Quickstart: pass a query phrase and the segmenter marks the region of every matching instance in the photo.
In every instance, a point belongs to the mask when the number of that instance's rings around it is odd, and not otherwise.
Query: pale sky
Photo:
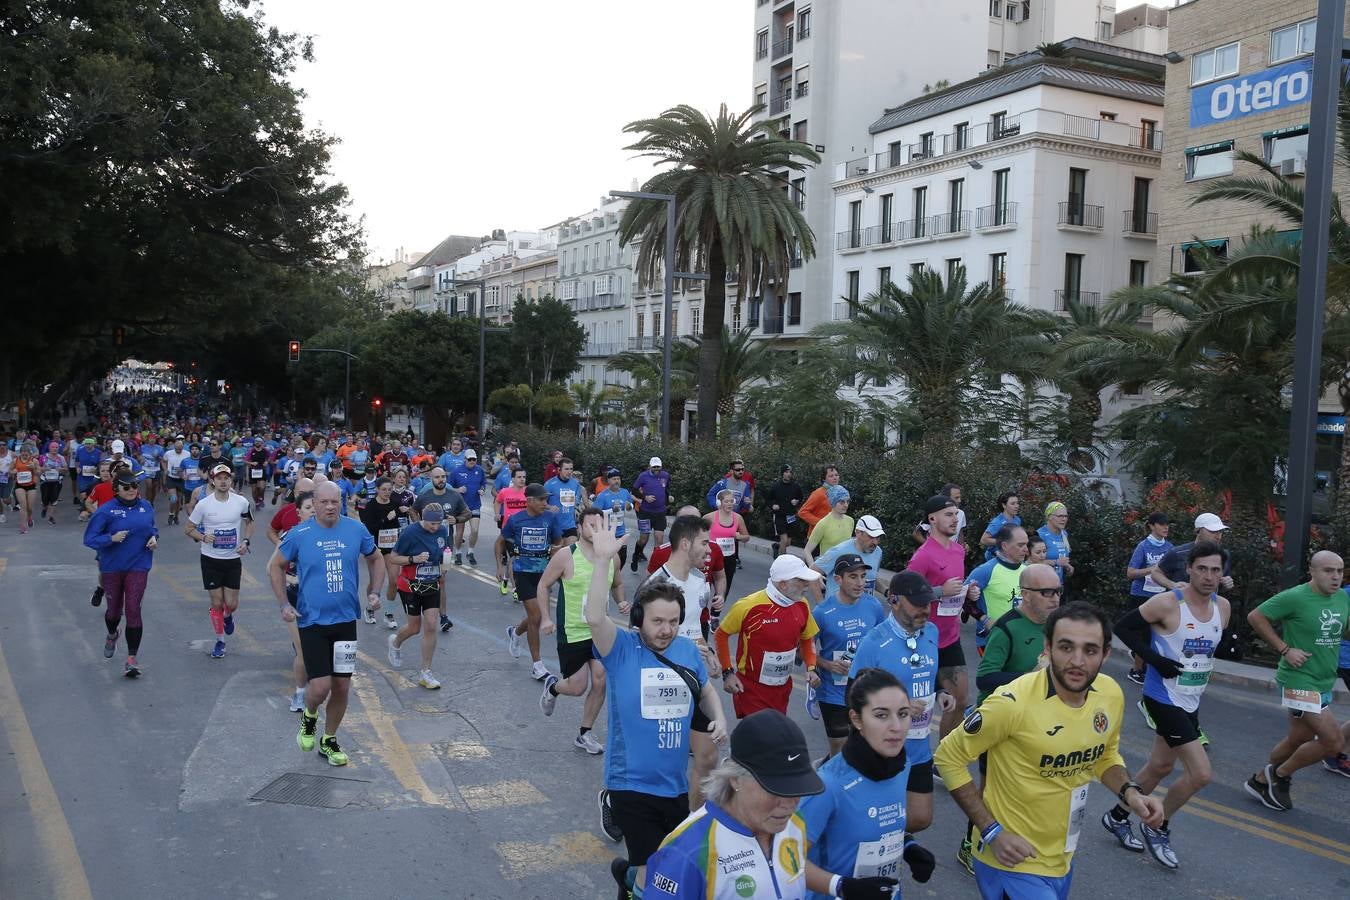
[[[738,112],[752,101],[754,0],[570,0],[264,0],[266,20],[284,30],[314,35],[315,62],[301,63],[293,81],[309,94],[304,106],[307,122],[341,138],[333,159],[333,174],[350,189],[353,215],[365,217],[371,262],[391,259],[398,248],[426,252],[448,234],[482,235],[495,228],[530,231],[593,208],[603,194],[650,175],[650,161],[631,159],[622,125],[683,102],[713,113],[722,101]]]

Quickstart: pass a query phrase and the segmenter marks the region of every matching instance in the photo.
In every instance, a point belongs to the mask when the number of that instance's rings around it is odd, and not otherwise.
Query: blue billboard
[[[1191,90],[1190,128],[1194,128],[1231,121],[1254,115],[1309,102],[1311,95],[1312,71],[1312,57],[1305,58],[1257,72],[1199,86]]]

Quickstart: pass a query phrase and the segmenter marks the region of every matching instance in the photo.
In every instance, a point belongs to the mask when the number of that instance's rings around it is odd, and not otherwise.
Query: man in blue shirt
[[[514,659],[520,657],[520,637],[525,634],[532,660],[531,676],[538,682],[550,676],[541,659],[539,630],[542,616],[539,604],[547,602],[548,597],[537,597],[539,581],[551,555],[562,543],[563,532],[558,515],[548,508],[549,492],[539,483],[531,483],[525,487],[526,508],[512,516],[502,527],[501,539],[513,556],[512,566],[518,595],[525,608],[526,616],[520,623],[507,629],[508,651]]]
[[[854,538],[842,542],[826,550],[811,567],[825,576],[824,598],[829,599],[837,596],[839,587],[833,578],[829,577],[837,560],[844,556],[855,554],[862,558],[867,568],[865,591],[870,594],[875,592],[877,573],[881,569],[882,554],[878,539],[885,533],[878,519],[872,515],[865,515],[856,520]],[[811,591],[818,591],[817,583],[812,583]]]
[[[718,495],[724,490],[730,490],[738,496],[734,511],[743,515],[749,514],[753,501],[753,487],[745,477],[746,469],[743,460],[735,459],[732,463],[727,475],[715,482],[709,490],[705,498],[710,509],[716,510],[718,506]]]
[[[487,480],[485,471],[478,463],[477,452],[471,448],[464,452],[463,465],[450,473],[449,484],[461,496],[470,513],[469,521],[456,525],[454,565],[461,565],[464,548],[467,541],[469,563],[473,566],[478,565],[474,551],[478,538],[482,501],[482,492]]]
[[[558,516],[563,538],[563,545],[569,545],[577,541],[576,511],[589,499],[579,480],[573,476],[573,461],[563,457],[558,463],[558,474],[543,484],[548,493],[548,509]]]
[[[448,473],[452,473],[457,468],[463,465],[466,457],[461,439],[453,436],[449,448],[438,458],[437,463]]]
[[[808,692],[808,712],[812,711],[811,702],[815,702],[825,728],[831,756],[841,751],[851,730],[845,695],[854,656],[863,638],[887,618],[888,613],[881,603],[865,586],[868,578],[875,578],[864,558],[855,552],[836,556],[831,568],[834,592],[812,610],[812,616],[820,629],[816,636],[818,648],[817,667],[821,673],[821,686]]]
[[[617,525],[616,535],[621,539],[625,536],[624,518],[626,511],[634,508],[633,499],[629,491],[621,486],[621,474],[619,470],[611,467],[606,471],[607,487],[593,498],[593,504],[604,511],[606,524],[613,523]],[[628,549],[626,545],[619,550],[619,568],[621,569],[627,561]]]
[[[388,571],[372,535],[360,521],[341,515],[342,490],[331,481],[315,488],[315,517],[290,529],[269,564],[270,581],[284,622],[297,621],[308,683],[297,742],[305,753],[314,750],[319,705],[327,701],[324,733],[318,749],[331,766],[347,765],[348,757],[339,747],[335,735],[347,708],[350,683],[357,655],[357,620],[361,615],[359,558],[364,557],[369,571],[369,591],[365,603],[378,610]],[[295,563],[299,583],[296,607],[291,607],[286,594],[286,564]]]
[[[1167,589],[1154,579],[1152,570],[1173,547],[1169,540],[1170,522],[1166,513],[1155,511],[1148,516],[1147,523],[1148,533],[1137,545],[1127,565],[1127,577],[1130,581],[1128,608],[1138,608],[1145,600]],[[1132,666],[1127,676],[1133,682],[1142,686],[1145,678],[1145,663],[1137,654],[1132,654]]]

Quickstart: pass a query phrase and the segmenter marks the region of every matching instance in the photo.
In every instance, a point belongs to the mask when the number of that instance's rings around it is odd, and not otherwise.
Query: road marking
[[[548,798],[529,782],[522,780],[515,780],[486,785],[470,786],[459,786],[459,792],[472,812],[478,812],[506,807],[515,807],[548,802]]]
[[[1344,841],[1337,840],[1271,820],[1265,817],[1248,813],[1200,797],[1193,797],[1187,801],[1186,808],[1196,805],[1216,813],[1246,820],[1265,828],[1283,832],[1297,838],[1325,845],[1333,850],[1342,851],[1347,847]],[[1350,856],[1345,859],[1350,865]]]
[[[411,752],[398,733],[393,719],[384,709],[375,691],[361,678],[353,678],[351,689],[360,701],[368,721],[380,740],[372,751],[382,759],[403,788],[427,805],[454,808],[454,804],[436,794],[421,776]],[[376,668],[374,660],[364,653],[357,654],[370,668]]]
[[[39,841],[48,859],[45,868],[53,881],[54,895],[58,900],[92,900],[91,889],[70,828],[37,746],[8,667],[2,647],[0,647],[0,716],[33,817]],[[4,572],[6,560],[0,557],[0,576]]]
[[[174,590],[182,599],[192,603],[199,602],[204,598],[190,590],[180,579],[156,568],[155,573]],[[231,638],[240,642],[248,653],[255,655],[266,655],[268,652],[259,641],[250,635],[247,630],[240,628],[237,623],[235,633]]]
[[[546,873],[561,868],[564,863],[569,867],[579,867],[589,864],[605,864],[614,856],[614,852],[590,832],[569,832],[555,836],[545,843],[521,842],[506,842],[495,844],[494,848],[503,861],[503,873],[506,878],[515,879]]]
[[[1243,821],[1235,820],[1231,815],[1214,813],[1202,808],[1197,808],[1193,798],[1183,809],[1190,814],[1236,829],[1319,856],[1350,867],[1350,855],[1335,852],[1271,831],[1267,820],[1261,819],[1261,825],[1249,824]]]

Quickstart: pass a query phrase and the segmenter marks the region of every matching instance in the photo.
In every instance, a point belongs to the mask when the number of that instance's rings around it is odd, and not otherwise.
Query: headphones
[[[646,604],[636,599],[630,608],[629,616],[631,626],[640,630],[644,620],[644,608]],[[682,590],[677,590],[676,597],[680,612],[679,624],[683,624],[686,612],[685,599]],[[648,598],[647,602],[651,602],[653,598]],[[658,599],[670,599],[662,597]]]

